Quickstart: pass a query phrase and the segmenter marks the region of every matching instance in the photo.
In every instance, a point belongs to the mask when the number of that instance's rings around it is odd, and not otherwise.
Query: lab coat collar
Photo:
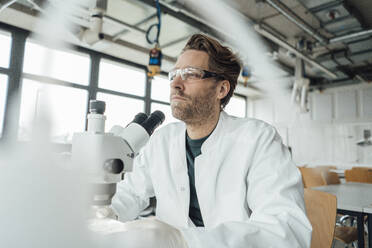
[[[225,122],[228,116],[228,115],[225,111],[221,111],[217,125],[208,138],[203,144],[201,148],[201,153],[207,153],[212,150],[213,150],[214,146],[218,143],[217,141],[220,137],[221,134],[224,129]]]

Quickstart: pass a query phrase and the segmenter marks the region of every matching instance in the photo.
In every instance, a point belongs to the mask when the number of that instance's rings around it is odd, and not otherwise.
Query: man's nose
[[[180,90],[184,90],[184,83],[180,75],[176,75],[176,76],[171,83],[171,88],[174,88]]]

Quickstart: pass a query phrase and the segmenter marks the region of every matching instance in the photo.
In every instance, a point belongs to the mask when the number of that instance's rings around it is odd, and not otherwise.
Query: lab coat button
[[[180,189],[181,191],[185,191],[185,187],[181,187]]]

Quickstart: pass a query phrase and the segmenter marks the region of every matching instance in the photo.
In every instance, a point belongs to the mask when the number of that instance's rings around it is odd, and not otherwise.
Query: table
[[[372,248],[372,184],[356,183],[349,182],[347,183],[329,185],[317,187],[313,187],[312,189],[321,191],[329,193],[335,195],[337,198],[337,209],[338,213],[342,214],[355,216],[357,217],[358,239],[358,243],[359,247],[364,247],[364,216],[368,214],[368,232],[369,248]]]
[[[340,177],[338,178],[345,178],[344,173],[345,173],[345,169],[331,169],[328,171],[333,172],[338,173],[336,174]]]

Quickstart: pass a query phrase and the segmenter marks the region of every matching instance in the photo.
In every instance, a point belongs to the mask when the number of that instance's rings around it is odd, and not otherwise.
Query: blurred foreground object
[[[120,126],[114,126],[108,133],[104,133],[106,116],[104,115],[105,109],[105,102],[101,101],[91,100],[89,108],[87,131],[80,133],[75,133],[72,142],[72,161],[74,165],[88,175],[93,186],[91,200],[93,206],[107,206],[111,204],[111,199],[116,191],[116,183],[122,179],[124,173],[132,171],[133,161],[138,152],[147,142],[150,136],[157,127],[163,122],[165,118],[163,113],[159,111],[153,112],[149,117],[143,113],[139,113],[129,125],[124,128]]]

